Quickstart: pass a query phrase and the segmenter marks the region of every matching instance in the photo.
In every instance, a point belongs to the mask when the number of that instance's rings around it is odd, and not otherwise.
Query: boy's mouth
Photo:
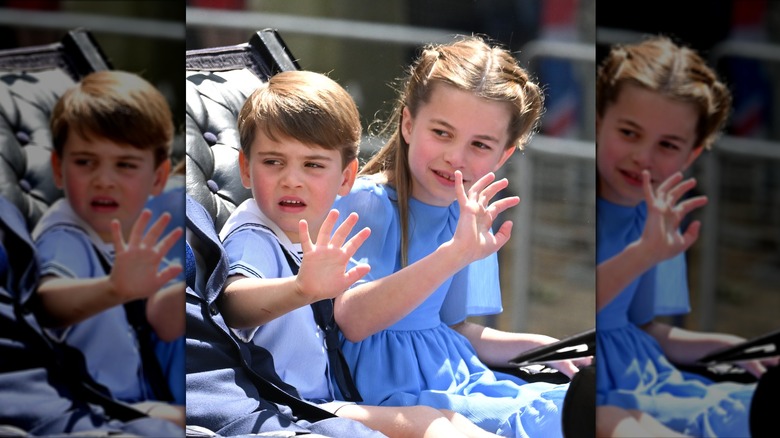
[[[93,209],[99,211],[112,211],[118,208],[118,203],[114,199],[108,198],[96,198],[91,201],[90,205]]]
[[[299,199],[286,198],[279,201],[278,204],[283,211],[298,211],[306,207],[307,205],[305,202]]]

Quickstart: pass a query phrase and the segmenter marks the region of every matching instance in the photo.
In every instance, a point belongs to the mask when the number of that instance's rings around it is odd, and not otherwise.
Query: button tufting
[[[216,194],[218,192],[219,188],[219,187],[215,181],[210,179],[205,183],[211,192]]]
[[[24,131],[17,131],[15,135],[17,139],[22,146],[29,144],[31,139],[29,133],[28,133]]]
[[[26,193],[29,193],[32,189],[32,188],[29,182],[25,179],[21,179],[20,181],[19,179],[19,185],[22,191]]]
[[[212,146],[217,143],[217,137],[214,133],[210,132],[204,132],[203,137],[210,146]]]

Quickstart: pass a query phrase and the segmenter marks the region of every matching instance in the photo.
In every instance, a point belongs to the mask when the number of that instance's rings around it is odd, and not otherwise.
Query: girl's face
[[[312,239],[315,240],[320,227],[332,207],[337,195],[347,195],[354,181],[357,168],[357,159],[342,169],[342,158],[339,151],[308,145],[289,137],[283,137],[276,141],[267,136],[262,130],[258,129],[248,158],[239,152],[239,165],[243,185],[251,189],[258,206],[263,213],[282,229],[291,242],[299,243],[298,224],[301,219],[307,220]]]
[[[624,85],[616,101],[607,107],[602,117],[597,117],[596,134],[597,149],[598,193],[602,198],[619,205],[634,206],[644,200],[641,173],[645,168],[650,172],[652,186],[656,186],[676,172],[686,170],[700,154],[704,147],[695,147],[695,129],[699,115],[693,104],[672,99],[635,85]]]
[[[419,107],[417,115],[413,117],[408,108],[404,108],[401,130],[404,139],[409,145],[409,162],[412,180],[412,197],[429,205],[448,206],[456,199],[455,184],[455,170],[461,170],[465,186],[467,190],[476,180],[488,173],[498,170],[514,152],[515,147],[505,148],[509,140],[508,131],[510,116],[510,108],[508,103],[490,101],[476,96],[470,92],[461,90],[445,84],[436,84],[429,101]]]

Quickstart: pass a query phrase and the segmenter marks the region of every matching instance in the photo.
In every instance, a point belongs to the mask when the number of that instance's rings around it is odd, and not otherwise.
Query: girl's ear
[[[688,169],[696,160],[700,156],[704,149],[705,149],[703,145],[698,145],[692,149],[682,169],[683,172]]]
[[[345,196],[349,193],[351,189],[354,184],[358,170],[359,165],[357,157],[355,158],[345,167],[342,173],[342,182],[337,193],[340,196]]]
[[[63,177],[61,165],[61,159],[55,151],[52,151],[50,159],[53,173],[54,183],[58,189],[63,189]]]
[[[410,144],[408,139],[411,137],[412,124],[413,122],[410,110],[405,106],[402,111],[402,119],[400,128],[402,139],[406,144]]]
[[[500,159],[495,168],[494,171],[496,171],[501,168],[512,155],[515,151],[517,147],[513,145],[511,147],[505,148]]]

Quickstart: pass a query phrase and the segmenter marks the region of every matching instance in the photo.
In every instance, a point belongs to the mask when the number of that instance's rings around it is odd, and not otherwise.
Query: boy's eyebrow
[[[494,136],[483,134],[479,134],[474,137],[479,139],[491,141],[495,142],[499,142],[500,140]],[[433,122],[442,125],[448,129],[455,130],[454,126],[443,120],[434,118],[430,120]]]
[[[307,155],[303,156],[307,160],[333,161],[333,157],[327,155],[315,154]],[[274,151],[259,151],[256,155],[263,157],[278,157],[283,158],[287,156],[282,153]]]
[[[143,161],[144,159],[143,157],[136,155],[119,155],[113,158],[124,160],[132,160]],[[92,157],[100,155],[90,151],[74,151],[69,154],[75,156],[85,156]]]

